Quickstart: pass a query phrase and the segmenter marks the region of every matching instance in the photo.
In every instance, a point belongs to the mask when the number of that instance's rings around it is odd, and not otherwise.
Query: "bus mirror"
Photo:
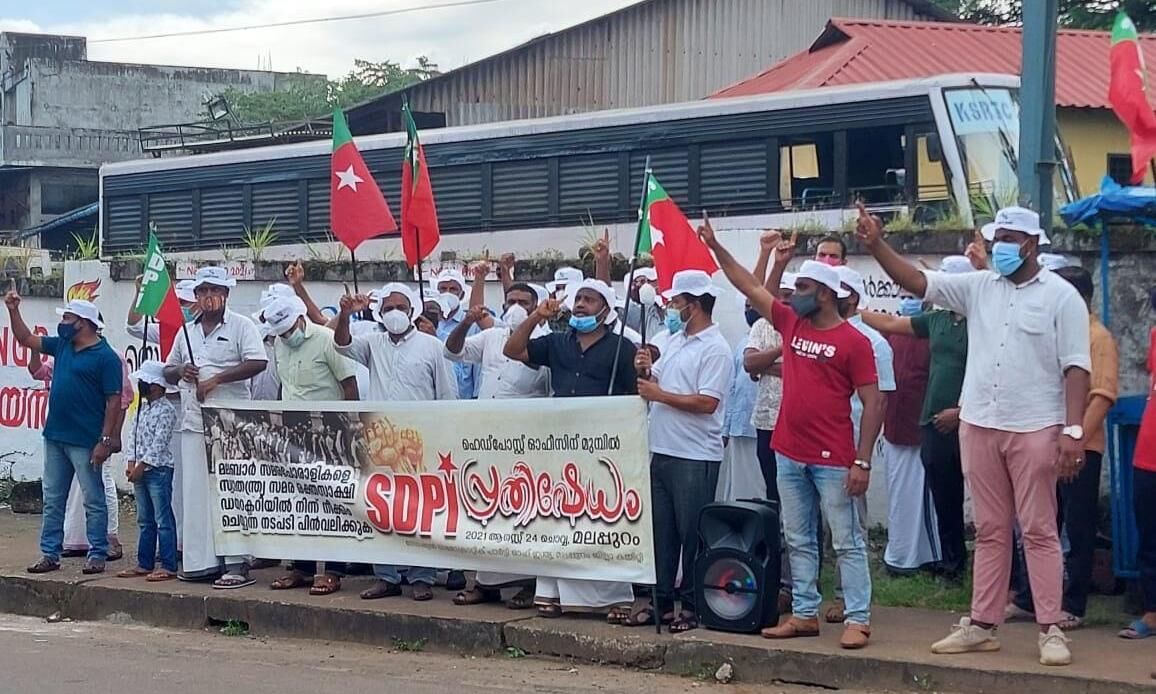
[[[940,140],[938,134],[932,133],[927,135],[926,143],[927,153],[929,161],[937,163],[942,160],[942,149]]]

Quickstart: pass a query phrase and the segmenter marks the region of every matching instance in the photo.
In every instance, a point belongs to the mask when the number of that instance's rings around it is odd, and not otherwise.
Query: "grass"
[[[420,652],[424,650],[424,646],[428,641],[425,639],[407,640],[401,639],[394,639],[393,642],[394,650],[400,652]]]
[[[505,653],[506,657],[512,659],[516,659],[525,658],[526,654],[524,650],[515,646],[510,646],[505,649]]]
[[[92,235],[88,239],[74,232],[73,237],[76,242],[77,246],[71,257],[72,260],[93,260],[98,258],[100,249],[99,244],[98,233],[94,230]]]
[[[251,254],[251,259],[255,262],[260,262],[264,251],[277,240],[278,235],[274,228],[276,221],[276,216],[268,221],[261,229],[251,229],[247,227],[244,228],[243,239]]]
[[[249,626],[245,621],[231,619],[226,622],[219,630],[222,635],[229,637],[241,637],[249,635]]]

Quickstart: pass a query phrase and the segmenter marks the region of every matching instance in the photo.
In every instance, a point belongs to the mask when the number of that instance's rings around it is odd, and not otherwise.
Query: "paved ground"
[[[55,608],[82,619],[96,620],[132,618],[137,623],[197,630],[209,620],[239,619],[251,624],[254,635],[353,641],[358,644],[333,646],[339,654],[366,647],[396,648],[397,644],[427,638],[426,651],[454,651],[497,656],[470,667],[502,667],[508,646],[535,656],[562,656],[585,662],[614,663],[693,677],[671,680],[681,687],[725,660],[733,661],[742,683],[787,681],[832,687],[916,691],[1047,691],[1051,694],[1136,691],[1156,691],[1150,672],[1156,665],[1156,640],[1129,643],[1115,638],[1113,628],[1091,628],[1072,634],[1075,663],[1069,668],[1045,668],[1036,662],[1035,625],[1007,625],[1001,632],[1004,648],[1000,653],[944,657],[931,656],[927,646],[943,635],[958,615],[924,610],[878,608],[875,612],[871,647],[853,654],[838,649],[839,628],[826,627],[821,638],[782,643],[754,637],[699,630],[683,636],[655,635],[652,630],[611,627],[595,619],[544,620],[499,606],[455,607],[444,590],[436,589],[434,602],[418,603],[402,598],[367,603],[356,596],[370,579],[348,579],[346,589],[334,596],[315,598],[303,591],[273,592],[266,588],[275,571],[258,572],[258,585],[238,591],[214,591],[201,584],[149,584],[106,576],[94,578],[80,576],[81,560],[66,560],[65,569],[42,578],[28,577],[22,567],[35,560],[38,517],[0,512],[0,611],[45,615]],[[605,682],[632,681],[623,691],[647,691],[632,674],[613,674]],[[517,659],[519,671],[555,672],[540,661]],[[296,645],[290,664],[312,651]],[[22,692],[35,690],[0,686],[0,692]],[[402,675],[417,677],[417,673],[402,668]],[[126,529],[125,540],[135,536],[133,529]]]
[[[818,690],[792,686],[719,685],[697,679],[529,658],[479,658],[403,652],[346,644],[225,636],[209,631],[183,632],[101,623],[46,623],[43,619],[0,616],[0,663],[4,691],[13,694],[154,694],[158,692],[229,691],[250,694],[288,694],[338,691],[359,692],[403,692],[407,694],[495,694],[535,692],[557,693],[600,692],[607,694],[673,694],[677,692],[782,692],[786,694],[804,694]]]

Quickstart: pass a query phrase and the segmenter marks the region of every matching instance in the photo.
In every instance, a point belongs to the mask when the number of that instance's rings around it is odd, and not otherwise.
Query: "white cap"
[[[72,314],[89,321],[95,325],[98,330],[103,329],[104,325],[101,319],[99,310],[94,303],[86,300],[75,299],[68,302],[64,308],[57,308],[56,313],[61,316],[68,314]]]
[[[1045,253],[1040,253],[1038,257],[1039,264],[1051,271],[1055,271],[1074,264],[1067,258],[1059,254]]]
[[[796,279],[808,279],[816,282],[832,290],[838,299],[850,297],[850,292],[843,288],[839,275],[834,268],[814,260],[805,260],[796,275]]]
[[[962,274],[974,271],[974,267],[971,262],[967,257],[960,255],[952,255],[944,258],[941,263],[940,271],[949,274]]]
[[[537,284],[527,284],[533,290],[537,297],[537,302],[540,303],[546,301],[549,297],[549,292],[544,286]]]
[[[438,285],[444,282],[456,282],[463,293],[467,290],[467,283],[463,274],[459,271],[455,269],[449,269],[441,272],[430,279],[430,286],[436,293],[438,290]]]
[[[165,386],[167,388],[168,385],[164,376],[164,363],[154,360],[148,360],[139,365],[138,369],[130,374],[129,377],[132,382],[142,381],[146,383]]]
[[[277,336],[282,335],[291,329],[299,318],[304,315],[302,303],[294,297],[276,297],[264,307],[263,313],[269,334]]]
[[[195,288],[195,280],[189,279],[178,281],[174,290],[179,301],[190,303],[196,303]]]
[[[203,285],[212,285],[230,288],[236,286],[236,280],[230,277],[226,269],[218,266],[206,266],[197,270],[193,283],[193,290]]]
[[[981,232],[986,241],[993,241],[997,231],[1001,229],[1020,232],[1033,236],[1039,237],[1040,246],[1050,244],[1048,237],[1041,227],[1038,213],[1022,207],[1013,206],[999,210],[994,221],[982,227]]]
[[[839,278],[840,282],[847,287],[859,297],[857,308],[860,310],[866,309],[868,302],[863,278],[860,273],[847,266],[837,266],[834,269]]]
[[[259,305],[263,308],[267,307],[274,300],[278,298],[297,298],[293,288],[287,284],[281,283],[276,283],[271,285],[266,289],[262,291],[259,301]]]
[[[420,301],[419,297],[405,284],[396,282],[384,285],[378,292],[378,297],[372,309],[373,313],[376,318],[380,318],[382,302],[390,295],[396,293],[401,294],[407,297],[411,306],[410,318],[420,312],[424,307],[419,305]]]
[[[612,287],[601,281],[593,278],[586,278],[576,285],[570,285],[573,292],[572,296],[568,296],[568,301],[572,302],[576,297],[578,292],[583,289],[589,289],[601,295],[608,307],[613,307],[615,303],[616,294]],[[609,324],[613,320],[607,320]],[[614,315],[613,310],[610,314]]]
[[[692,269],[677,272],[673,277],[672,288],[662,293],[663,297],[669,300],[678,295],[687,294],[698,297],[708,294],[715,297],[719,296],[723,292],[720,288],[714,285],[709,274],[704,271]]]
[[[550,292],[554,293],[569,285],[581,283],[584,279],[584,274],[580,269],[569,267],[563,267],[557,269],[554,274],[554,280],[546,285]]]
[[[795,287],[796,273],[784,272],[781,278],[779,289],[781,290],[785,289],[794,291]]]

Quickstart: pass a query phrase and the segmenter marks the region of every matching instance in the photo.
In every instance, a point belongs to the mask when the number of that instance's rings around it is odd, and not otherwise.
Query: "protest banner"
[[[566,578],[653,583],[654,570],[646,409],[640,398],[599,398],[449,402],[345,403],[228,402],[204,409],[216,550],[220,554],[474,569]]]

